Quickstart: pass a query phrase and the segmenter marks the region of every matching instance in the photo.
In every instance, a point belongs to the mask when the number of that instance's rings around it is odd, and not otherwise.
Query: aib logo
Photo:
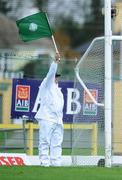
[[[15,106],[15,111],[18,111],[29,112],[30,102],[30,86],[24,85],[17,85],[16,87],[16,91]]]
[[[94,103],[89,96],[86,91],[84,91],[83,104],[83,115],[92,115],[97,116],[97,107]],[[90,92],[96,101],[98,101],[98,90],[94,89],[89,89]]]

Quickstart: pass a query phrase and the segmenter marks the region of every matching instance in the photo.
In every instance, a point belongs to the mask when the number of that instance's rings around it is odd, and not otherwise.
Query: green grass
[[[5,152],[8,153],[24,153],[24,149],[0,149],[1,154],[2,152],[5,153]],[[74,152],[78,155],[90,155],[91,154],[91,150],[89,149],[78,149],[78,150]],[[71,155],[72,150],[69,148],[63,148],[62,150],[62,154],[65,155]],[[98,151],[98,155],[104,155],[104,149],[103,148],[99,148]],[[38,155],[38,148],[34,148],[33,155]]]
[[[108,168],[90,167],[50,167],[46,168],[37,166],[27,166],[19,167],[15,166],[13,167],[9,167],[1,166],[0,169],[0,179],[3,180],[22,180],[26,178],[26,180],[81,180],[105,180],[122,180],[122,168]]]
[[[9,153],[24,153],[24,150],[22,149],[0,149],[1,154],[2,153],[6,153],[4,152]],[[62,154],[65,155],[71,155],[71,149],[69,148],[65,148],[62,150]],[[38,155],[38,148],[34,148],[34,153],[32,154],[37,155]]]
[[[3,145],[4,139],[4,132],[0,132],[0,145]]]

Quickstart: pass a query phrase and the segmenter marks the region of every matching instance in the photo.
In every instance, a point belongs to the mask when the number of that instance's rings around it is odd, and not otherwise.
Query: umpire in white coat
[[[60,54],[56,53],[55,59],[52,63],[50,67],[49,71],[39,87],[40,105],[40,106],[35,116],[39,123],[39,157],[41,165],[41,166],[45,166],[47,167],[51,165],[52,166],[61,166],[62,149],[63,133],[63,120],[62,122],[63,114],[64,99],[60,88],[58,86],[58,79],[60,75],[55,72],[57,72],[58,64],[60,61]]]

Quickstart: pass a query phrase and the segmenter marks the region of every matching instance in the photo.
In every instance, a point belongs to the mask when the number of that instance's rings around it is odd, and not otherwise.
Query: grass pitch
[[[105,180],[122,180],[122,168],[118,167],[112,168],[94,167],[48,167],[30,166],[21,166],[23,167],[14,166],[10,167],[2,166],[0,168],[0,179],[3,180],[81,180]]]

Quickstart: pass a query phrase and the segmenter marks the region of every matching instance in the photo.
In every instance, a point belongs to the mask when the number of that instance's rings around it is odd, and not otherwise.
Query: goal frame
[[[111,167],[112,165],[112,41],[115,40],[122,40],[122,36],[113,36],[112,33],[111,11],[112,4],[111,0],[104,0],[104,37],[99,37],[94,39],[91,43],[91,44],[81,59],[76,66],[75,70],[75,74],[77,79],[83,88],[87,93],[95,105],[99,106],[103,106],[105,111],[105,167]],[[89,90],[86,86],[79,74],[79,67],[83,60],[84,60],[93,44],[96,40],[102,40],[100,39],[104,39],[105,51],[104,61],[105,63],[105,80],[104,78],[105,86],[105,100],[104,104],[97,102]]]
[[[104,32],[104,37],[99,37],[94,39],[89,47],[81,59],[76,66],[75,71],[76,77],[93,102],[98,106],[103,106],[105,110],[105,166],[107,167],[111,167],[112,165],[112,41],[115,40],[122,40],[122,36],[114,36],[112,35],[112,31],[111,12],[111,4],[112,6],[111,0],[104,0],[105,18],[104,19],[104,28],[105,34]],[[102,104],[96,101],[84,83],[82,79],[79,74],[79,67],[81,63],[87,54],[90,48],[95,41],[100,39],[104,39],[105,49],[105,60],[104,58],[105,66],[105,100],[104,104]]]
[[[84,60],[87,56],[89,52],[89,51],[95,42],[96,41],[100,40],[104,40],[105,45],[106,44],[106,37],[104,36],[102,37],[98,37],[94,39],[93,40],[88,48],[80,60],[77,64],[75,68],[75,74],[77,79],[85,91],[86,91],[90,98],[96,106],[100,106],[104,107],[105,111],[105,166],[107,167],[111,167],[112,165],[112,130],[111,132],[112,126],[111,127],[112,121],[112,115],[111,117],[112,111],[112,74],[111,69],[112,71],[112,56],[108,53],[106,53],[105,58],[105,93],[105,100],[104,104],[102,103],[97,102],[95,98],[94,98],[84,82],[83,81],[81,76],[80,78],[80,75],[79,68]],[[110,36],[111,44],[112,47],[112,43],[114,40],[118,41],[122,40],[122,36]],[[108,67],[108,62],[106,63],[107,60],[111,61],[110,63],[109,61],[109,65]],[[105,51],[107,51],[106,48],[108,49],[108,45],[107,47],[105,46]],[[108,98],[111,98],[111,99],[108,104]],[[111,51],[112,53],[112,48]]]

